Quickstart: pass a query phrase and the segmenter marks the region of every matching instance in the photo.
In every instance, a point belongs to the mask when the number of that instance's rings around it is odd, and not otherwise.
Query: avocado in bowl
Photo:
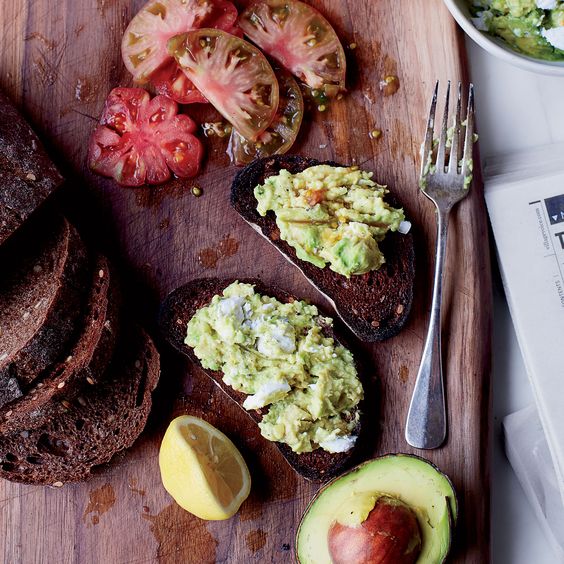
[[[540,73],[564,76],[564,0],[445,0],[446,5],[458,23],[471,38],[483,48],[497,57],[526,70]]]
[[[405,454],[389,454],[363,463],[325,485],[316,495],[304,513],[296,536],[296,553],[299,564],[338,564],[346,562],[379,562],[387,564],[439,564],[445,561],[449,552],[458,509],[455,491],[449,478],[424,458]]]

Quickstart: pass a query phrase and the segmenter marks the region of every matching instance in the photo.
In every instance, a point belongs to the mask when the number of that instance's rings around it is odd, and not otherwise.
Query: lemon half
[[[239,451],[227,436],[204,420],[191,416],[184,415],[173,420],[164,435],[159,454],[159,466],[164,487],[181,507],[200,518],[208,520],[224,520],[233,516],[249,494],[251,482],[248,467]]]

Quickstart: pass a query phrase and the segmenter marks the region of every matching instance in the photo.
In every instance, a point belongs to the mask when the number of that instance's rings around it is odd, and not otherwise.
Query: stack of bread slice
[[[159,378],[159,356],[149,336],[139,327],[127,320],[122,313],[119,282],[107,258],[86,247],[80,235],[67,219],[51,209],[34,210],[32,203],[24,213],[9,209],[0,200],[0,217],[23,218],[12,224],[0,251],[0,447],[0,477],[19,482],[60,486],[67,482],[87,479],[93,467],[108,462],[114,454],[132,444],[144,428],[151,406],[151,394]],[[4,160],[0,164],[1,174],[10,178],[10,190],[20,191],[19,196],[11,195],[11,201],[31,200],[29,182],[17,178],[18,163],[8,160],[13,151],[4,153]],[[45,154],[35,141],[35,152],[39,151],[39,160],[45,164]],[[34,168],[34,154],[29,152],[25,166]],[[39,168],[35,174],[36,181],[41,173]],[[4,138],[0,146],[10,144]],[[8,173],[11,165],[14,173],[11,177]],[[52,181],[58,181],[58,175],[52,175]]]

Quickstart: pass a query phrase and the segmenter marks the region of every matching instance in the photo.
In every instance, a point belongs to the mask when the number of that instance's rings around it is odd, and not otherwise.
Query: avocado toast
[[[277,174],[284,169],[294,174],[320,164],[341,166],[332,162],[322,163],[316,160],[298,156],[281,155],[257,160],[240,171],[234,179],[231,190],[231,204],[244,220],[271,243],[291,262],[298,267],[311,284],[326,296],[345,323],[361,340],[369,342],[384,340],[398,334],[408,317],[412,302],[415,267],[415,259],[413,237],[410,233],[402,234],[397,232],[389,233],[380,245],[387,261],[378,269],[348,278],[327,268],[321,268],[298,258],[295,249],[282,239],[273,212],[262,217],[257,210],[257,201],[253,190],[268,178]],[[394,199],[388,196],[387,200],[394,204]]]
[[[172,292],[162,304],[159,321],[161,331],[166,340],[179,351],[187,356],[195,363],[200,364],[199,360],[191,347],[185,344],[188,323],[200,309],[211,303],[213,297],[219,294],[234,281],[214,278],[193,280]],[[331,453],[318,448],[310,452],[296,453],[286,444],[275,442],[275,444],[292,468],[307,479],[315,481],[325,480],[337,474],[354,458],[356,446],[344,452]],[[245,410],[242,405],[249,396],[235,389],[223,381],[223,372],[205,369],[205,373],[258,424],[267,414],[268,408]],[[289,303],[296,300],[291,294],[275,288],[265,287],[259,280],[240,280],[241,283],[252,284],[258,294],[274,298],[282,303]],[[360,403],[355,409],[353,415],[357,419],[353,433],[358,436],[362,427]],[[331,326],[323,325],[323,335],[334,339],[336,344],[342,344],[342,339],[337,336]],[[359,374],[357,359],[354,362]]]

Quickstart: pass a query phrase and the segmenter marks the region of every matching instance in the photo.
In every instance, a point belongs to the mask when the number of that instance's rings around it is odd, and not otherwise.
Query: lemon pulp
[[[246,464],[240,452],[226,435],[202,419],[186,415],[173,419],[164,435],[159,454],[159,463],[163,485],[168,492],[181,507],[200,518],[208,520],[226,520],[235,514],[250,492],[250,475]]]

